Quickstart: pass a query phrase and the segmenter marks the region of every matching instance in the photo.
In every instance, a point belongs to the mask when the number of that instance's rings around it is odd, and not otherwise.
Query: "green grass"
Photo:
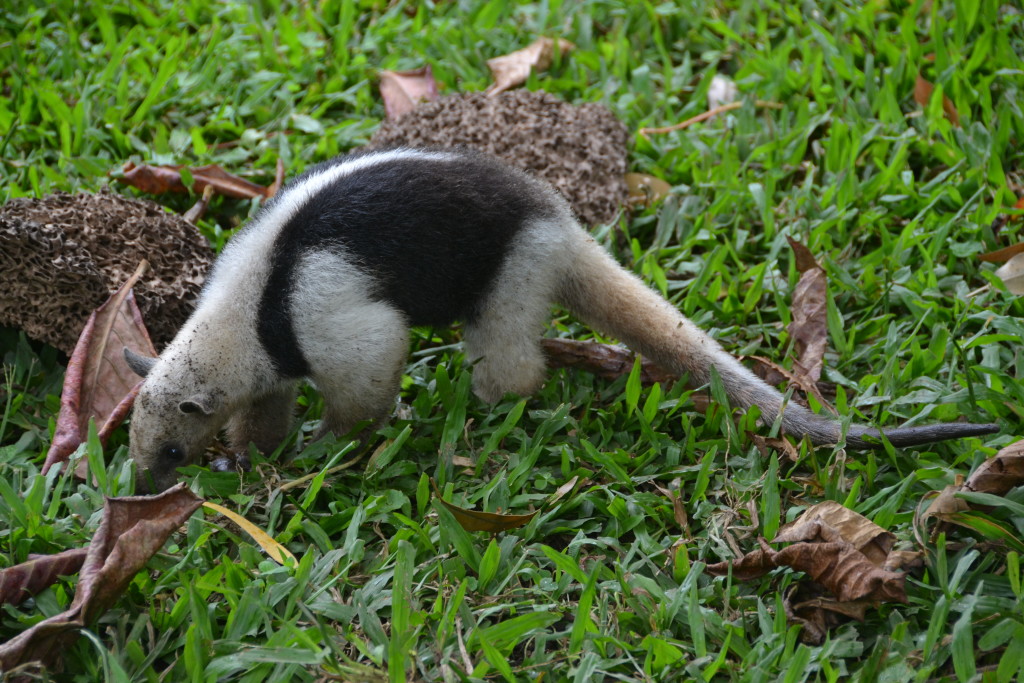
[[[1007,293],[976,255],[1019,240],[1020,219],[995,236],[989,225],[1015,202],[1024,182],[1024,14],[1010,2],[722,1],[395,2],[332,0],[317,2],[15,3],[0,9],[0,168],[3,198],[102,188],[124,161],[220,165],[266,185],[280,156],[291,173],[366,142],[383,115],[374,80],[379,71],[431,64],[446,93],[484,89],[489,81],[485,61],[545,35],[569,38],[578,50],[527,83],[574,102],[602,101],[633,130],[676,122],[703,112],[712,75],[730,75],[745,98],[780,102],[783,109],[746,107],[684,131],[631,142],[632,169],[660,175],[676,189],[656,210],[594,231],[618,257],[735,352],[787,362],[790,295],[798,278],[785,235],[804,241],[825,265],[829,281],[829,342],[825,378],[837,385],[839,412],[880,425],[966,419],[1005,423],[1005,434],[919,449],[865,454],[810,451],[797,463],[763,459],[722,404],[698,414],[684,386],[648,388],[561,370],[534,397],[487,406],[472,396],[454,331],[417,330],[402,397],[416,419],[396,419],[380,433],[399,444],[369,462],[285,491],[281,484],[346,461],[345,442],[313,446],[283,464],[261,461],[240,486],[236,476],[189,469],[194,490],[241,511],[300,557],[297,568],[279,568],[232,526],[198,512],[96,626],[66,652],[66,680],[381,680],[1013,680],[1024,658],[1024,579],[1018,555],[958,527],[928,546],[927,566],[908,577],[909,604],[869,608],[865,622],[841,625],[820,647],[804,645],[782,611],[783,594],[801,577],[782,570],[749,584],[705,575],[703,566],[756,548],[756,540],[819,500],[838,500],[894,532],[908,548],[914,545],[913,512],[922,499],[1016,439],[1024,393],[1022,302]],[[104,451],[107,466],[99,488],[39,472],[58,406],[64,358],[7,330],[0,332],[4,369],[0,456],[0,567],[89,542],[103,497],[133,490],[122,429]],[[576,475],[581,483],[522,529],[494,536],[464,532],[429,495],[430,476],[453,502],[490,511],[527,512]],[[68,607],[76,579],[72,577],[0,616],[0,640]],[[216,246],[256,207],[219,198],[201,228]],[[1019,541],[1024,535],[1020,488],[988,514]],[[941,89],[925,108],[911,97],[918,71]],[[557,312],[552,334],[581,337],[586,331]],[[690,531],[679,528],[666,488],[682,496]],[[301,398],[306,430],[320,408],[312,391]],[[962,127],[943,117],[941,93],[952,98]],[[160,197],[171,209],[184,210],[194,198]]]

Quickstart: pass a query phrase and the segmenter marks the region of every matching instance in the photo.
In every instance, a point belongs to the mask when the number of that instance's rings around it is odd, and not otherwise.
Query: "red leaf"
[[[69,360],[54,437],[43,467],[44,472],[54,465],[65,461],[86,438],[90,418],[99,426],[99,437],[103,443],[109,435],[126,417],[138,388],[139,378],[129,369],[122,356],[123,346],[154,357],[156,352],[143,323],[131,289],[149,265],[144,260],[132,276],[102,305],[90,317]]]
[[[217,165],[207,165],[188,169],[193,179],[192,189],[197,193],[202,193],[206,187],[213,187],[215,191],[223,195],[240,199],[260,198],[265,199],[273,195],[274,190],[254,183],[229,173]],[[182,165],[153,166],[145,164],[138,166],[129,161],[124,166],[119,180],[150,194],[159,194],[168,192],[187,193],[189,190],[181,176]]]
[[[914,98],[917,103],[926,108],[934,91],[934,85],[918,74],[915,84],[914,91]],[[943,95],[943,100],[942,104],[945,116],[950,121],[956,126],[960,126],[959,114],[953,103],[947,96]]]

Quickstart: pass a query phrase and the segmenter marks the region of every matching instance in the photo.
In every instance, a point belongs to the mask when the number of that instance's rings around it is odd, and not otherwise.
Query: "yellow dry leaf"
[[[294,566],[298,561],[290,551],[257,526],[239,514],[218,504],[204,501],[203,506],[225,516],[246,532],[272,559],[287,567],[286,559],[290,559]]]
[[[669,194],[672,187],[667,181],[648,174],[638,173],[628,173],[624,176],[627,187],[628,200],[631,205],[640,205],[646,208],[658,202]]]

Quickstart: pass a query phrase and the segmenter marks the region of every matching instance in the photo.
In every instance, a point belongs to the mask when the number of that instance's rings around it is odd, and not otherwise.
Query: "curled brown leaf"
[[[724,575],[731,570],[735,578],[746,580],[759,577],[778,567],[786,566],[805,573],[819,583],[841,602],[864,600],[875,602],[907,602],[903,573],[887,571],[872,563],[864,553],[842,538],[836,530],[818,520],[793,527],[777,537],[775,542],[797,541],[777,552],[762,539],[761,548],[731,562],[724,562],[708,565],[707,571],[714,575]]]
[[[826,525],[837,533],[838,538],[851,544],[876,565],[880,566],[884,565],[896,541],[896,536],[867,518],[835,501],[824,501],[805,510],[797,520],[790,524],[783,526],[775,541],[782,541],[792,528],[814,522]]]
[[[1017,486],[1024,485],[1024,441],[1018,441],[1002,449],[992,458],[982,463],[968,478],[964,485],[966,491],[989,493],[1002,496]]]
[[[52,555],[32,557],[26,562],[0,570],[0,604],[8,604],[17,605],[56,582],[58,577],[77,574],[86,558],[87,548],[76,548]]]
[[[68,364],[54,436],[43,467],[44,472],[56,464],[64,462],[86,438],[89,420],[97,422],[101,442],[105,442],[109,435],[126,417],[138,388],[139,378],[126,366],[121,350],[126,346],[150,356],[156,355],[136,304],[131,289],[148,268],[148,263],[143,261],[132,276],[101,306],[93,312],[81,334]]]
[[[0,670],[8,670],[29,662],[38,661],[51,668],[59,665],[62,651],[76,638],[79,630],[93,624],[119,597],[135,575],[164,544],[172,532],[182,525],[202,503],[183,483],[158,495],[106,499],[101,524],[91,542],[80,572],[80,578],[72,604],[68,610],[42,621],[0,646]]]
[[[792,298],[793,319],[788,328],[797,357],[794,366],[794,374],[800,378],[802,388],[811,393],[816,393],[815,383],[820,379],[827,339],[827,283],[825,273],[806,247],[791,238],[787,238],[796,255],[798,271],[802,272]]]

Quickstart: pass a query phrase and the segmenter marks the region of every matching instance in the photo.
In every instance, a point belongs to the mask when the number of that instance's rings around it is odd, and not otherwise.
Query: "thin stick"
[[[742,107],[745,103],[741,101],[736,101],[716,107],[691,118],[670,126],[655,128],[642,128],[638,131],[640,135],[646,137],[651,134],[661,134],[681,130],[695,124],[706,120],[719,114],[734,110]],[[783,105],[775,102],[756,100],[754,106],[766,108],[782,109]]]

